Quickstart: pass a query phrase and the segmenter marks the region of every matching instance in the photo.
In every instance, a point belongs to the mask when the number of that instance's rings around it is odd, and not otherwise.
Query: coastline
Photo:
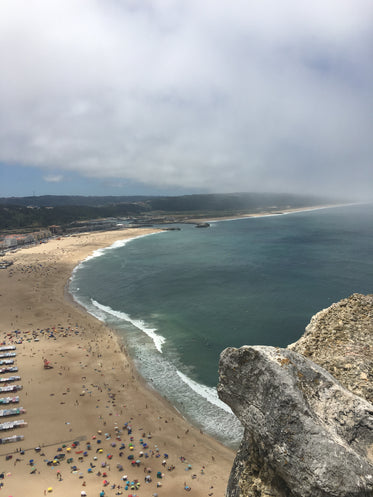
[[[311,211],[328,209],[333,208],[345,207],[349,206],[360,205],[360,203],[348,203],[344,204],[330,204],[324,205],[294,208],[285,209],[270,211],[268,212],[264,211],[256,213],[244,213],[233,217],[229,216],[217,217],[209,217],[198,219],[191,218],[188,223],[215,222],[224,221],[231,221],[243,219],[266,217],[300,213]]]
[[[111,485],[105,486],[105,495],[116,495],[121,490],[125,496],[132,490],[124,491],[123,473],[140,482],[142,487],[135,494],[146,497],[156,493],[160,496],[179,495],[185,486],[190,486],[194,495],[224,495],[234,456],[233,452],[192,426],[164,399],[149,387],[137,372],[115,333],[79,306],[67,291],[66,286],[74,268],[95,250],[107,247],[118,240],[159,231],[155,229],[129,229],[121,231],[92,233],[52,240],[48,243],[19,250],[11,256],[14,263],[9,269],[0,271],[2,313],[0,319],[2,337],[16,329],[20,331],[19,336],[24,337],[22,344],[17,344],[16,362],[23,387],[19,394],[21,404],[27,411],[21,416],[27,423],[27,427],[4,433],[25,435],[25,440],[16,444],[0,445],[0,458],[5,477],[2,481],[9,495],[23,495],[26,487],[30,496],[42,495],[50,486],[56,496],[77,495],[83,489],[89,495],[97,495],[103,488],[103,479],[96,475],[99,466],[93,457],[105,460],[105,451],[111,451],[110,470],[106,473]],[[93,448],[82,461],[76,462],[80,456],[74,454],[74,462],[78,469],[75,473],[66,462],[48,467],[44,460],[53,457],[63,442],[69,447],[74,439],[79,439],[82,447],[90,440]],[[132,467],[128,458],[128,434],[122,429],[125,423],[132,424],[134,443],[133,453],[139,458],[139,437],[152,433],[148,446],[153,453],[146,461],[142,458],[138,467]],[[97,454],[95,442],[99,430],[109,432],[112,438],[102,441],[103,455]],[[144,483],[145,464],[152,467],[152,483]],[[111,443],[126,444],[121,457]],[[50,370],[43,370],[43,358],[48,359],[53,366]],[[122,441],[112,442],[116,429],[120,429]],[[29,459],[34,459],[36,471],[31,475]],[[166,475],[157,482],[156,474],[158,470]],[[23,456],[13,452],[20,447],[26,452]],[[44,457],[34,451],[35,446],[40,446]],[[164,452],[168,454],[166,465],[162,465]],[[13,333],[5,342],[10,343],[16,337]],[[57,479],[57,470],[62,474],[62,482]],[[53,338],[49,338],[50,331],[54,326]],[[91,463],[96,467],[88,474]],[[122,471],[118,471],[117,464],[124,466]],[[12,459],[6,460],[6,454],[12,454]],[[176,468],[167,471],[168,464]],[[189,463],[193,468],[186,471]]]

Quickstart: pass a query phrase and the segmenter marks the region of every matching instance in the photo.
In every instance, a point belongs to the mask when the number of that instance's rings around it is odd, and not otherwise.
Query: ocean
[[[314,313],[353,293],[372,293],[373,277],[373,204],[339,207],[252,218],[213,222],[205,229],[197,229],[192,225],[180,225],[181,230],[138,237],[129,241],[119,241],[110,247],[96,251],[76,268],[70,281],[70,290],[75,299],[91,313],[115,329],[122,338],[139,371],[151,386],[162,394],[190,421],[228,446],[236,447],[242,435],[242,427],[228,407],[218,399],[217,392],[219,354],[225,348],[245,345],[268,345],[284,347],[300,338]]]

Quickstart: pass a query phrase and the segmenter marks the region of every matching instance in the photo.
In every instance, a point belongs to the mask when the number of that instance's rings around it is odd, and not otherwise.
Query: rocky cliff
[[[350,297],[342,300],[321,311],[313,316],[303,335],[296,343],[289,346],[288,348],[302,354],[323,367],[352,392],[365,398],[373,403],[373,295],[354,294]]]
[[[227,490],[227,497],[354,497],[373,496],[373,408],[372,401],[373,301],[373,296],[353,295],[314,316],[303,337],[287,349],[259,346],[226,349],[221,355],[220,368],[219,397],[230,406],[245,427],[245,434],[235,460]]]

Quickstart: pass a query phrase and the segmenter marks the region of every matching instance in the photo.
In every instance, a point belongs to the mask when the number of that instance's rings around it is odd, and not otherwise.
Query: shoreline
[[[363,205],[360,203],[354,202],[356,203],[338,204],[331,204],[309,207],[304,207],[285,209],[274,211],[266,212],[266,211],[255,213],[249,213],[237,215],[236,217],[225,216],[221,217],[209,217],[197,219],[196,218],[192,218],[187,222],[191,224],[201,222],[211,222],[228,221],[232,221],[244,219],[267,217],[276,216],[306,212],[320,210],[335,208],[352,206],[357,205]]]
[[[2,338],[7,343],[15,342],[15,334],[5,335],[16,329],[20,331],[16,336],[24,339],[17,346],[16,362],[23,387],[19,394],[20,403],[27,411],[21,416],[27,423],[27,427],[3,433],[24,435],[24,440],[15,444],[0,445],[0,471],[4,471],[4,479],[0,480],[9,495],[24,495],[25,488],[31,497],[42,495],[51,487],[55,496],[78,495],[82,489],[90,496],[105,490],[105,495],[128,495],[132,488],[125,490],[124,473],[142,485],[134,492],[140,497],[181,495],[185,486],[192,488],[193,496],[224,495],[234,456],[233,452],[189,424],[168,401],[149,387],[137,371],[115,332],[92,316],[74,300],[67,288],[73,269],[95,250],[108,247],[117,240],[158,230],[128,229],[121,231],[92,233],[57,239],[12,254],[13,266],[0,272],[1,302],[3,312],[0,318]],[[67,456],[61,463],[49,466],[44,460],[52,460],[65,440],[79,440],[81,451],[71,447],[71,443],[60,451]],[[144,483],[144,471],[148,464],[151,468],[152,483]],[[150,434],[147,460],[140,444]],[[141,458],[138,466],[133,467],[128,458],[132,453]],[[48,359],[54,368],[47,371],[43,369],[43,358]],[[131,424],[133,441],[124,428],[127,423]],[[111,444],[126,446],[121,455]],[[101,439],[102,454],[96,451],[98,435]],[[30,459],[34,459],[35,472],[31,473]],[[104,486],[102,476],[103,472],[110,483]],[[69,454],[73,454],[73,463],[66,463]],[[160,480],[156,476],[158,470],[165,475]],[[110,432],[110,439],[97,432]],[[88,441],[92,447],[91,451],[84,450]],[[110,468],[104,472],[101,465],[105,463]],[[15,451],[21,448],[26,452],[21,455]],[[84,451],[88,455],[83,457],[77,453]],[[109,465],[107,452],[112,452]],[[165,452],[169,455],[163,466]],[[57,471],[63,474],[60,482]],[[41,451],[35,452],[37,446],[41,446]],[[7,453],[13,459],[6,460]],[[118,465],[124,468],[119,472]]]
[[[9,257],[15,262],[10,268],[0,271],[0,303],[4,311],[0,316],[0,329],[3,341],[14,343],[16,336],[5,336],[17,328],[24,341],[17,346],[16,364],[22,379],[23,390],[19,392],[21,406],[27,410],[21,417],[27,422],[27,427],[6,432],[2,436],[23,434],[26,439],[16,444],[0,445],[1,470],[5,476],[0,482],[11,496],[24,495],[25,487],[31,497],[42,495],[51,487],[55,496],[78,495],[83,488],[88,496],[97,495],[103,488],[101,464],[106,463],[109,486],[104,486],[105,496],[128,495],[132,489],[126,490],[123,472],[141,483],[141,488],[136,490],[137,497],[181,495],[185,486],[191,487],[195,496],[224,495],[234,457],[234,452],[192,426],[172,404],[148,384],[139,373],[116,332],[93,316],[74,299],[68,288],[70,278],[75,268],[96,250],[108,248],[116,241],[161,231],[155,228],[138,228],[104,232],[96,232],[54,239],[45,244],[19,249]],[[133,451],[139,458],[139,440],[145,439],[150,431],[149,445],[152,456],[140,460],[140,466],[132,467],[127,459],[130,442],[135,445]],[[67,457],[61,464],[49,466],[44,462],[53,457],[64,442],[68,447],[61,450]],[[90,440],[93,450],[79,462],[79,450],[71,447],[71,441],[78,441],[84,449]],[[102,440],[103,456],[96,452],[98,432],[110,431],[110,438]],[[111,445],[118,437],[126,446],[123,457]],[[149,463],[152,468],[152,483],[144,484],[144,470]],[[343,205],[333,205],[287,211],[287,213],[338,207]],[[78,469],[74,470],[65,461],[72,452]],[[282,212],[243,216],[234,219],[286,214]],[[133,443],[124,428],[127,422],[133,427]],[[42,366],[44,357],[52,363],[53,369],[45,371]],[[36,472],[31,473],[30,458],[36,462]],[[113,452],[109,466],[104,453]],[[166,466],[162,466],[164,450],[168,455]],[[164,478],[157,480],[155,473],[164,471]],[[21,448],[27,452],[20,456],[16,451]],[[61,481],[57,478],[59,470],[64,475]],[[54,330],[52,339],[45,330]],[[176,468],[167,472],[168,463]],[[34,452],[37,446],[41,446],[41,452]],[[89,475],[90,464],[95,467]],[[123,471],[118,470],[117,465],[123,466]],[[13,455],[8,461],[5,455]],[[216,221],[228,220],[219,217]]]

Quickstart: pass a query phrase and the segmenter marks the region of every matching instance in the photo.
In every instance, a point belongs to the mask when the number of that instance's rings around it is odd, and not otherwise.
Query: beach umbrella
[[[48,492],[52,492],[53,490],[53,488],[52,487],[48,487]]]

